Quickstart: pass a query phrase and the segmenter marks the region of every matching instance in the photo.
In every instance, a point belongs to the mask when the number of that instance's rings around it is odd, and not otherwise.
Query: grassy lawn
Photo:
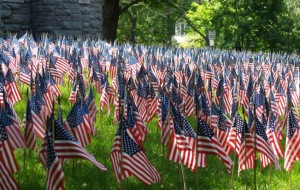
[[[85,148],[95,156],[98,161],[108,168],[108,172],[102,172],[89,162],[84,160],[74,159],[69,160],[64,164],[63,169],[65,176],[65,183],[66,189],[78,190],[83,189],[103,189],[107,190],[112,189],[119,189],[117,184],[109,157],[115,134],[117,127],[113,122],[113,111],[109,117],[105,111],[97,113],[97,120],[95,124],[97,131],[97,135],[92,138],[92,143]],[[157,169],[161,175],[162,179],[161,184],[155,184],[150,186],[146,186],[133,177],[127,179],[124,183],[125,189],[134,189],[138,190],[143,189],[183,189],[181,177],[181,170],[178,164],[171,162],[166,159],[167,149],[162,147],[160,140],[160,132],[157,127],[157,118],[155,118],[148,124],[149,132],[144,147],[149,160]],[[197,175],[198,177],[198,189],[230,189],[231,176],[227,174],[225,166],[214,156],[208,156],[207,160],[208,168],[199,168],[198,172],[192,172],[185,167],[184,171],[188,190],[197,189]],[[14,175],[19,185],[20,189],[32,189],[37,190],[46,188],[46,172],[39,160],[38,156],[38,152],[28,151],[30,150],[17,149],[15,153],[20,168],[18,172]],[[257,161],[257,187],[260,189],[289,189],[289,173],[282,169],[282,171],[276,171],[273,166],[261,170],[259,161]],[[237,160],[234,155],[231,155],[232,160],[235,160],[235,168],[233,176],[233,189],[244,189],[246,188],[253,189],[253,170],[242,171],[239,177],[237,174]],[[72,106],[68,100],[71,88],[67,85],[64,87],[60,86],[63,95],[61,101],[62,105],[63,117],[65,119]],[[14,106],[22,122],[24,116],[26,104],[26,86],[20,87],[23,99]],[[300,176],[298,171],[300,170],[300,164],[296,163],[293,168],[292,173],[292,189],[300,189]],[[188,118],[195,129],[196,127],[196,121],[192,118]],[[95,94],[96,102],[99,109],[99,94]],[[38,138],[38,148],[41,144],[41,140]],[[283,161],[281,158],[280,164],[283,169]]]

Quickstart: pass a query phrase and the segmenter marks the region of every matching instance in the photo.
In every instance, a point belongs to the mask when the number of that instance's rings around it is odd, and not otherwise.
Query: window
[[[175,25],[175,36],[185,36],[186,32],[185,33],[186,29],[186,23],[180,20],[176,22]]]

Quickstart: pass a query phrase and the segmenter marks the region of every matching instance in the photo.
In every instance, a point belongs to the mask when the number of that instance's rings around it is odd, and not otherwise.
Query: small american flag
[[[300,155],[300,150],[298,147],[300,142],[299,135],[299,122],[298,124],[299,119],[297,116],[296,111],[294,106],[292,106],[288,114],[287,122],[287,126],[286,145],[284,157],[284,168],[288,171],[290,171],[296,160],[298,160]]]
[[[198,126],[197,145],[197,151],[198,155],[197,166],[200,166],[201,161],[200,163],[201,154],[213,154],[217,156],[223,161],[225,166],[226,166],[228,173],[231,173],[232,161],[225,151],[224,149],[210,127],[203,120],[199,119],[198,120]]]
[[[182,164],[194,171],[196,169],[195,150],[195,146],[196,134],[193,129],[191,125],[189,123],[175,106],[171,104],[172,112],[174,116],[174,128],[170,130],[172,132],[171,136],[170,147],[168,154],[168,159],[177,163]]]
[[[53,144],[53,140],[47,132],[45,138],[43,142],[42,147],[44,146],[45,147],[43,151],[43,148],[42,148],[40,154],[44,154],[42,153],[45,152],[46,156],[46,162],[47,178],[47,184],[46,189],[49,190],[56,189],[60,189],[64,190],[65,189],[64,184],[65,179],[64,176],[61,163],[58,158],[54,149]]]
[[[22,99],[20,92],[16,83],[12,72],[9,68],[5,78],[6,80],[5,88],[7,93],[7,95],[11,102],[14,104],[20,100]]]
[[[185,114],[188,116],[192,116],[194,113],[194,98],[195,84],[195,80],[194,73],[188,83],[187,91],[187,95],[184,101],[185,103]]]
[[[115,174],[116,178],[118,182],[122,179],[127,178],[131,176],[134,176],[143,183],[147,185],[150,185],[154,183],[159,183],[161,180],[160,174],[158,172],[151,164],[144,153],[143,148],[138,145],[135,140],[128,134],[127,129],[127,124],[125,120],[123,129],[121,132],[120,119],[119,120],[119,127],[116,134],[113,145],[110,157]],[[121,133],[123,133],[123,139],[121,139]],[[122,150],[121,146],[123,146],[123,152],[120,151]],[[122,163],[121,160],[121,155],[122,157]]]
[[[12,174],[10,173],[9,168],[8,169],[4,162],[3,158],[1,156],[0,161],[0,174],[1,172],[0,179],[1,182],[0,183],[1,188],[6,189],[14,189],[12,190],[18,189],[18,185]]]
[[[280,129],[281,127],[281,121],[279,117],[272,113],[271,114],[268,121],[266,133],[267,133],[267,136],[274,151],[275,156],[276,154],[277,159],[281,158],[284,156],[284,152],[282,147],[280,143],[280,140],[283,138],[280,133],[277,132],[279,131],[282,133]]]
[[[45,130],[45,126],[42,117],[42,111],[37,100],[36,95],[35,97],[32,93],[31,98],[30,104],[31,108],[31,113],[33,122],[33,126],[36,134],[40,139],[42,139],[44,138]]]
[[[14,155],[13,148],[9,139],[9,137],[5,129],[8,126],[12,124],[12,122],[6,115],[4,109],[0,108],[0,117],[1,121],[0,126],[0,147],[1,159],[3,159],[3,161],[2,163],[6,166],[10,173],[11,174],[17,172],[19,168],[16,160]]]
[[[73,86],[72,91],[69,97],[69,101],[73,103],[76,102],[76,97],[79,89],[77,80],[75,80]]]
[[[256,117],[255,123],[256,141],[256,147],[257,151],[261,153],[261,158],[262,162],[261,163],[263,169],[265,167],[273,162],[275,164],[275,168],[279,170],[280,168],[278,161],[271,147],[265,130],[264,127]]]
[[[10,105],[6,100],[5,105],[5,113],[7,117],[11,120],[12,124],[8,126],[5,127],[6,132],[8,136],[10,142],[13,148],[13,149],[22,148],[26,148],[26,143],[21,131],[20,128],[19,120],[12,105]]]
[[[95,159],[95,157],[88,153],[62,125],[60,121],[58,120],[59,121],[55,121],[54,138],[55,136],[54,145],[54,149],[58,158],[60,159],[75,158],[83,159],[87,160],[91,162],[98,168],[101,170],[106,171],[107,169],[100,163]],[[47,147],[43,144],[41,150],[40,159],[44,166],[46,163],[46,156],[45,152],[47,151]],[[50,129],[52,129],[51,126]]]
[[[26,142],[27,142],[27,147],[34,151],[37,150],[36,136],[34,127],[33,126],[33,118],[32,118],[30,102],[29,97],[27,100],[26,107],[26,111],[24,119],[24,126],[25,134],[24,134]]]
[[[170,134],[172,127],[173,129],[174,122],[173,124],[173,119],[170,114],[169,109],[169,102],[168,98],[165,94],[161,92],[159,101],[158,110],[158,125],[161,129],[161,138],[162,142],[165,146],[168,145],[168,144],[170,140],[171,132]]]
[[[93,127],[95,123],[96,119],[97,109],[97,107],[95,103],[94,96],[93,92],[92,85],[90,87],[89,94],[86,98],[86,102],[88,107],[90,123],[91,126],[94,130],[92,132],[94,135],[95,133],[96,132],[94,127]]]
[[[270,98],[271,110],[275,115],[280,116],[280,114],[277,103],[275,99],[275,97],[271,89],[270,92]]]
[[[111,114],[110,113],[109,97],[108,92],[108,82],[106,82],[104,86],[104,90],[103,88],[100,100],[100,110],[102,110],[106,107],[108,111],[107,110],[107,115]]]
[[[140,146],[145,140],[145,138],[148,133],[148,129],[145,125],[136,107],[132,101],[131,105],[129,102],[127,109],[128,107],[127,115],[128,133],[129,134],[135,139]]]
[[[83,146],[83,147],[90,143],[91,141],[89,133],[89,130],[84,123],[84,119],[83,112],[81,108],[81,104],[80,102],[76,102],[70,112],[65,122],[65,126],[74,137],[79,143],[79,144]]]
[[[241,170],[250,169],[254,167],[254,163],[255,159],[254,154],[254,150],[253,146],[254,144],[254,140],[252,135],[249,130],[249,129],[246,125],[245,121],[240,117],[238,113],[237,113],[232,127],[230,129],[228,136],[227,143],[230,147],[237,155],[239,159],[239,163],[238,172],[239,174]]]

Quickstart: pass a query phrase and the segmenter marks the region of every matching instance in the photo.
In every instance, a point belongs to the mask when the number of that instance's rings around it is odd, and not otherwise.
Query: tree
[[[216,30],[216,46],[220,48],[233,49],[233,48],[246,50],[259,51],[287,51],[291,52],[296,49],[295,44],[293,44],[291,40],[299,40],[299,34],[297,34],[295,22],[291,17],[284,0],[253,1],[239,0],[203,0],[201,5],[194,3],[191,10],[187,14],[188,19],[203,33],[207,33],[208,30]],[[190,30],[190,34],[195,33],[194,30]]]
[[[171,40],[171,32],[170,30],[172,26],[177,18],[184,18],[186,19],[185,15],[187,11],[190,7],[192,0],[105,0],[103,8],[103,15],[102,36],[105,40],[109,41],[113,41],[117,39],[117,33],[118,25],[123,23],[119,23],[119,19],[125,15],[124,17],[129,18],[130,25],[132,25],[132,21],[134,10],[136,13],[135,19],[140,18],[144,18],[145,13],[141,11],[143,9],[148,11],[145,12],[150,12],[155,13],[151,17],[156,20],[155,16],[159,15],[161,19],[166,19],[167,26],[171,26],[171,27],[165,29],[168,30],[169,28],[168,35],[168,42],[172,41]],[[142,23],[137,21],[136,26]],[[132,7],[139,7],[135,8]],[[124,22],[124,20],[121,21]]]

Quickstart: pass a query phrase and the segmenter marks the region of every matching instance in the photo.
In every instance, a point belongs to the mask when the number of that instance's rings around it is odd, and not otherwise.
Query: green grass
[[[89,162],[84,160],[76,160],[70,159],[64,164],[63,169],[65,176],[65,183],[66,189],[78,190],[85,189],[93,190],[100,189],[119,189],[117,184],[109,157],[114,138],[117,125],[113,124],[113,110],[108,118],[105,111],[101,113],[98,112],[95,126],[97,130],[97,135],[92,138],[92,143],[85,148],[95,156],[98,161],[106,166],[108,170],[107,172],[102,172]],[[165,189],[182,190],[181,173],[180,167],[178,164],[168,161],[166,157],[167,153],[167,148],[163,149],[160,140],[160,132],[157,128],[157,117],[152,122],[148,124],[149,132],[144,146],[148,159],[157,169],[161,175],[162,179],[161,183],[148,186],[146,186],[133,177],[127,179],[124,183],[125,189]],[[208,156],[207,160],[208,168],[198,168],[198,173],[192,172],[186,168],[184,170],[188,190],[197,189],[197,175],[198,177],[198,189],[230,189],[230,184],[231,176],[227,174],[225,167],[215,156]],[[29,150],[17,149],[15,153],[20,168],[18,172],[14,175],[19,185],[20,189],[32,189],[37,190],[46,188],[46,172],[38,158],[38,152],[29,151]],[[261,169],[257,160],[257,185],[258,189],[289,189],[289,174],[283,168],[283,161],[281,158],[280,163],[283,171],[276,171],[273,166]],[[243,171],[237,177],[237,160],[236,158],[233,179],[233,189],[245,189],[246,187],[253,190],[253,170]],[[64,87],[60,86],[63,95],[61,101],[62,105],[63,117],[65,119],[72,106],[68,100],[71,88],[67,85]],[[21,91],[24,98],[16,104],[15,108],[22,122],[24,116],[26,104],[26,87],[22,86]],[[299,181],[300,177],[299,172],[300,164],[296,163],[293,168],[292,173],[293,189],[299,189],[300,185]],[[99,109],[99,94],[95,94],[96,102]],[[192,118],[188,118],[194,128],[196,121]],[[38,148],[41,144],[41,140],[38,138]],[[234,155],[230,156],[234,161]]]

